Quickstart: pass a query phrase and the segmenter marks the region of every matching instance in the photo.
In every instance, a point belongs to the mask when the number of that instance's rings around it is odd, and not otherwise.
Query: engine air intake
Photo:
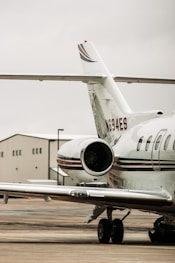
[[[110,147],[105,143],[101,141],[95,141],[97,142],[90,143],[87,147],[82,150],[81,154],[81,158],[82,164],[85,170],[90,174],[99,176],[104,174],[108,172],[110,169],[113,163],[113,153]]]

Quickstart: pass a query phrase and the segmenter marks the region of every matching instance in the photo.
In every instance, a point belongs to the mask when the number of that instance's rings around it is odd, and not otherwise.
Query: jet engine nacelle
[[[114,158],[113,150],[111,148],[104,140],[95,138],[86,138],[82,139],[79,139],[70,141],[62,145],[59,151],[58,150],[57,161],[59,166],[65,170],[66,169],[71,169],[78,170],[83,169],[89,174],[93,176],[101,176],[107,173],[111,168],[113,164]]]

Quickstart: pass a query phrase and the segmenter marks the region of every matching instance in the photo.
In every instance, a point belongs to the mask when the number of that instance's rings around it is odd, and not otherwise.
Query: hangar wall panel
[[[44,139],[27,136],[20,135],[16,135],[0,142],[0,148],[1,155],[0,162],[0,182],[18,182],[20,183],[25,182],[29,179],[48,179],[48,161],[49,163],[48,156],[49,156],[48,151],[48,140]]]

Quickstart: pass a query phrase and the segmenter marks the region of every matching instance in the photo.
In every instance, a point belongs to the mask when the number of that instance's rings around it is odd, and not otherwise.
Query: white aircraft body
[[[86,223],[95,219],[105,211],[107,211],[107,217],[100,220],[98,227],[98,238],[100,243],[108,243],[111,238],[112,243],[122,243],[124,232],[123,220],[129,215],[131,209],[138,209],[147,212],[152,212],[161,215],[154,223],[154,229],[149,231],[149,236],[152,242],[175,242],[175,113],[165,117],[161,110],[138,113],[132,111],[119,89],[114,81],[157,83],[175,84],[175,80],[171,80],[138,78],[113,78],[95,48],[91,42],[85,42],[82,44],[78,45],[80,55],[83,65],[84,75],[35,76],[31,75],[0,75],[0,79],[20,79],[43,80],[73,80],[86,82],[88,86],[89,95],[98,134],[98,138],[88,138],[73,140],[63,145],[58,152],[57,159],[58,165],[68,174],[72,176],[85,173],[89,174],[95,178],[100,178],[106,176],[109,188],[93,187],[86,187],[31,185],[0,183],[0,194],[3,194],[7,203],[8,196],[31,196],[55,199],[82,203],[93,204],[94,208],[91,214],[86,219]],[[117,209],[121,210],[130,209],[122,219],[112,219],[112,212]]]

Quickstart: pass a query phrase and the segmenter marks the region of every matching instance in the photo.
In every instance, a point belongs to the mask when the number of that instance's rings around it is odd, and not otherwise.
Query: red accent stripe
[[[57,162],[60,167],[62,166],[63,167],[68,167],[69,168],[74,166],[81,167],[82,167],[82,165],[80,161],[66,160],[57,159]]]
[[[90,56],[88,54],[84,48],[83,45],[78,45],[79,51],[82,52],[80,53],[86,57],[86,58],[91,60]]]

